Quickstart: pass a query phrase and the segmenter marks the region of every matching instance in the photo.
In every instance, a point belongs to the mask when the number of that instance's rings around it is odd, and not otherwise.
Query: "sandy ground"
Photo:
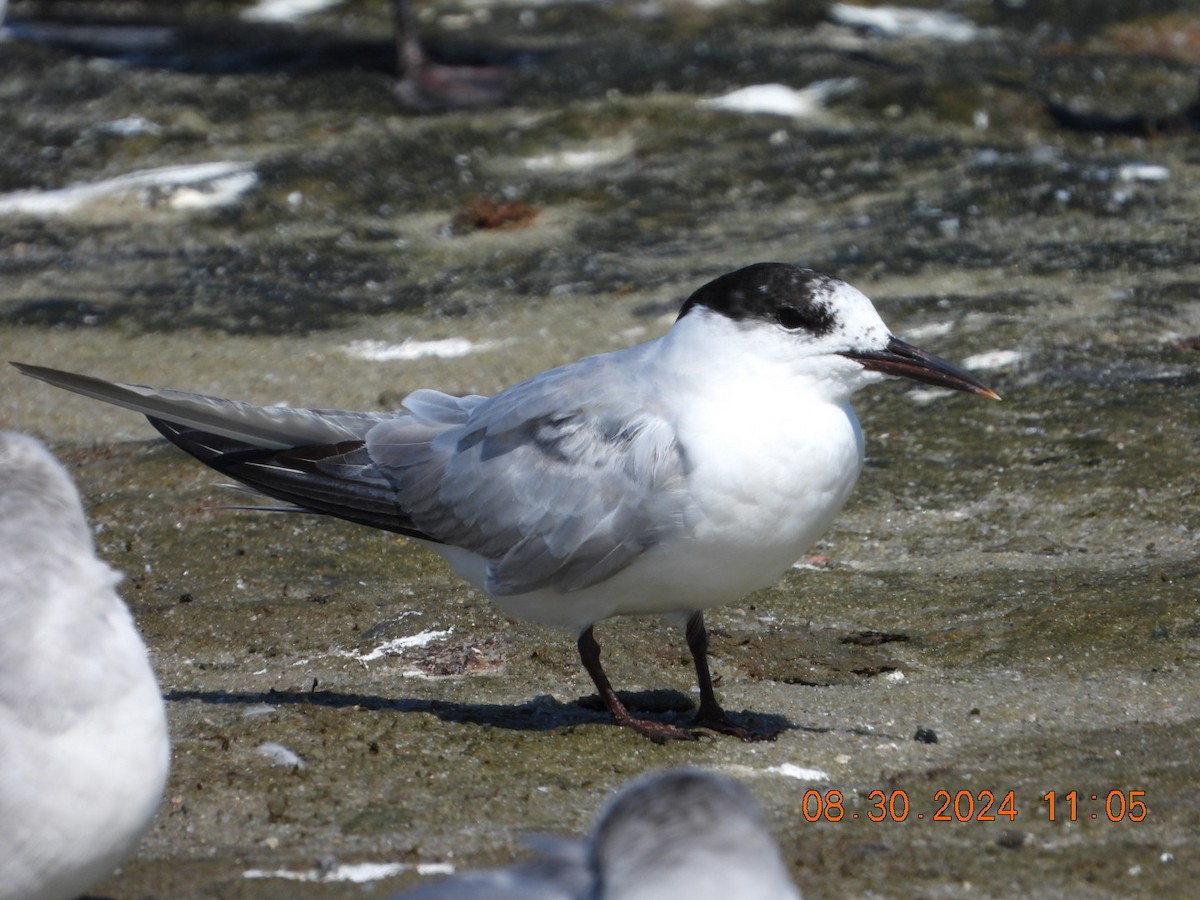
[[[0,372],[0,424],[46,438],[78,478],[103,556],[119,569],[167,699],[175,752],[164,805],[139,853],[94,893],[111,898],[381,896],[426,880],[423,864],[469,868],[512,860],[528,832],[581,834],[612,790],[645,770],[698,764],[739,778],[758,796],[806,897],[1187,897],[1197,880],[1200,815],[1197,440],[1200,430],[1194,335],[1200,334],[1200,162],[1189,134],[1143,137],[1062,130],[1044,110],[1046,92],[1084,107],[1093,70],[1154,86],[1152,115],[1169,108],[1186,61],[1134,41],[1192,21],[1170,17],[1134,27],[1131,9],[1079,29],[1000,19],[968,45],[862,36],[805,10],[634,11],[569,4],[539,8],[531,27],[505,6],[462,31],[430,18],[445,43],[502,44],[548,55],[518,73],[510,108],[419,118],[396,112],[384,70],[250,61],[221,71],[116,63],[93,51],[11,41],[0,47],[9,108],[0,192],[59,187],[157,166],[227,159],[249,162],[258,183],[223,206],[197,209],[140,189],[66,216],[5,215],[0,235],[0,356],[267,403],[386,409],[417,386],[487,393],[548,366],[661,334],[682,297],[715,273],[763,258],[803,261],[860,285],[900,336],[973,366],[1005,396],[999,404],[888,383],[855,403],[868,437],[868,464],[852,501],[804,568],[708,618],[720,697],[748,720],[788,726],[773,744],[723,739],[660,747],[604,723],[569,636],[507,620],[422,548],[337,521],[231,512],[214,476],[156,440],[142,419]],[[691,706],[693,675],[681,633],[653,619],[609,621],[597,628],[611,678],[634,704],[671,720]],[[857,86],[809,120],[713,111],[694,103],[746,84],[856,77]],[[539,211],[524,229],[475,232],[452,224],[463,204],[480,195],[522,200]],[[386,48],[386,21],[364,3],[309,25]],[[365,359],[404,341],[471,341],[460,358]],[[259,39],[223,4],[207,4],[189,21],[225,21],[238,53]],[[95,127],[135,113],[159,128],[119,137]],[[12,4],[9,16],[45,16],[51,4]],[[203,29],[187,60],[212,59]],[[278,33],[305,46],[301,27]]]

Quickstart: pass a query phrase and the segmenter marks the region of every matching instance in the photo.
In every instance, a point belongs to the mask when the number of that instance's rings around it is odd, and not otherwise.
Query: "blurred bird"
[[[169,744],[163,699],[130,613],[115,591],[120,575],[97,558],[77,493],[68,474],[39,442],[24,435],[0,431],[0,900],[71,900],[108,875],[134,851],[157,809],[168,774]]]
[[[766,262],[723,275],[692,293],[669,332],[657,339],[546,371],[488,398],[417,389],[396,413],[267,407],[182,392],[128,385],[22,364],[20,371],[57,386],[141,412],[168,439],[216,470],[296,507],[407,535],[444,556],[458,575],[481,589],[511,617],[572,629],[585,667],[614,720],[656,741],[696,738],[695,730],[631,716],[604,674],[592,625],[614,615],[667,614],[683,623],[697,673],[701,701],[694,725],[752,740],[778,733],[748,729],[728,719],[713,692],[702,611],[775,583],[826,529],[851,492],[863,462],[863,436],[848,399],[857,390],[890,374],[995,398],[992,390],[954,366],[893,336],[863,293],[836,278],[796,266]]]
[[[508,102],[507,83],[510,69],[497,65],[473,65],[441,63],[431,60],[420,40],[415,16],[408,0],[392,0],[393,28],[397,57],[397,81],[394,89],[396,98],[400,105],[412,111],[423,112],[498,106]]]
[[[699,770],[684,769],[649,775],[623,787],[601,813],[587,841],[542,838],[530,841],[544,856],[503,869],[466,872],[406,893],[395,900],[663,900],[668,897],[699,900],[800,900],[756,801],[746,789],[727,778]]]

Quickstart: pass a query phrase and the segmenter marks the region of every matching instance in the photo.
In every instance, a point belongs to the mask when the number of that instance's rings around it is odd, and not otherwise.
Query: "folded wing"
[[[207,465],[270,496],[300,508],[472,551],[488,561],[486,590],[500,596],[549,587],[569,592],[597,583],[618,572],[682,522],[686,459],[669,423],[648,405],[637,403],[637,391],[605,357],[596,357],[539,375],[492,398],[456,397],[430,390],[414,391],[397,413],[263,407],[196,394],[120,384],[39,367],[17,365],[22,372],[60,387],[143,413],[165,437]]]

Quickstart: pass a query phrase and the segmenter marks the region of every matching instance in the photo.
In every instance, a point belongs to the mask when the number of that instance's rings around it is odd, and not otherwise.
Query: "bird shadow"
[[[167,692],[163,695],[168,702],[197,702],[214,705],[277,706],[290,705],[320,707],[335,709],[360,708],[374,712],[406,714],[432,714],[445,721],[518,731],[547,731],[580,725],[602,723],[608,717],[601,712],[590,710],[577,703],[563,703],[545,694],[519,704],[469,703],[422,698],[395,697],[324,690],[298,691],[271,691],[177,690]]]
[[[609,724],[611,720],[598,695],[585,696],[574,701],[562,702],[549,695],[539,695],[519,704],[469,703],[422,698],[395,697],[324,690],[282,691],[272,689],[266,691],[172,690],[163,695],[168,702],[197,702],[215,705],[273,706],[290,705],[323,707],[335,709],[360,708],[376,712],[406,714],[431,714],[445,722],[527,732],[546,732],[588,725]],[[695,709],[691,699],[683,692],[666,690],[617,693],[629,710],[640,717],[686,727]],[[781,714],[744,711],[727,714],[733,722],[755,732],[772,733],[799,731],[814,734],[840,733],[885,740],[897,740],[898,736],[860,728],[841,728],[795,724]]]

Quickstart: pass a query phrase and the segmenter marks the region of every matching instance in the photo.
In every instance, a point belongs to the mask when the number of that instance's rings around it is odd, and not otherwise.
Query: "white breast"
[[[683,612],[737,601],[746,594],[774,583],[826,530],[849,496],[863,464],[863,437],[847,399],[860,367],[849,364],[849,378],[827,359],[822,368],[780,352],[759,336],[717,318],[687,328],[682,321],[668,336],[638,357],[639,380],[625,386],[629,395],[674,429],[686,468],[677,522],[664,523],[659,541],[609,579],[578,591],[541,590],[492,598],[510,617],[580,630],[608,616]],[[484,587],[486,562],[467,550],[434,546],[466,581]]]
[[[693,467],[689,481],[690,499],[687,527],[678,540],[646,552],[644,565],[658,569],[647,589],[658,591],[658,597],[640,597],[639,610],[661,612],[701,608],[732,602],[751,592],[773,584],[824,533],[849,496],[863,464],[863,438],[850,405],[802,403],[791,409],[757,409],[750,402],[736,419],[726,415],[698,416],[680,428]]]

